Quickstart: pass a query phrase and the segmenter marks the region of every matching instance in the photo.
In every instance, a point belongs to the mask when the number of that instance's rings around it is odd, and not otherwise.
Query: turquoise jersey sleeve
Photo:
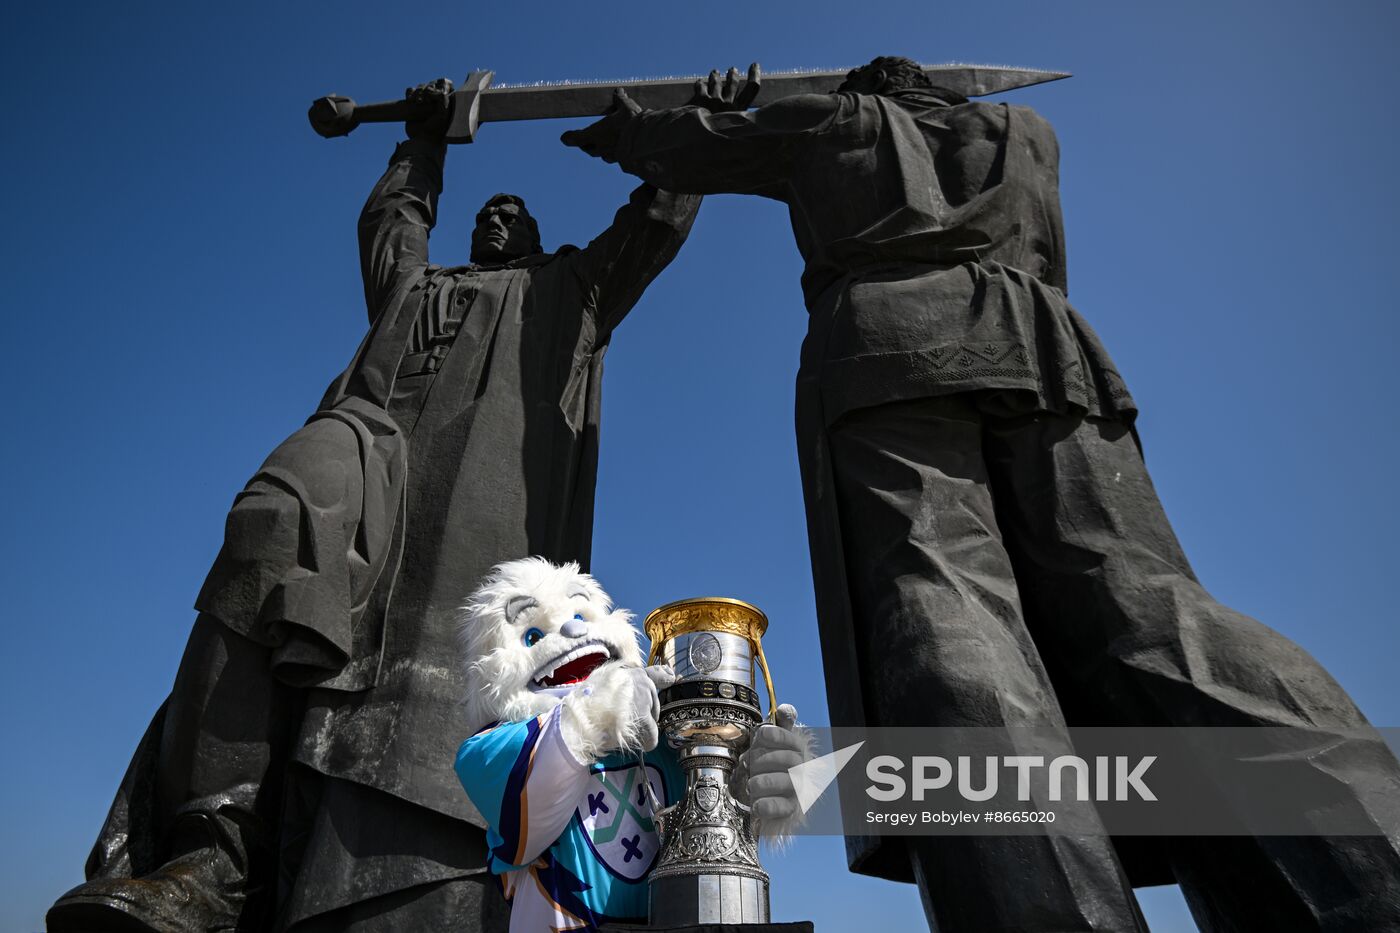
[[[559,724],[561,709],[556,707],[548,713],[527,721],[500,724],[478,733],[460,745],[455,766],[461,784],[489,826],[488,842],[492,872],[503,873],[528,865],[560,837],[573,814],[575,804],[588,780],[589,768],[574,757],[564,741]]]

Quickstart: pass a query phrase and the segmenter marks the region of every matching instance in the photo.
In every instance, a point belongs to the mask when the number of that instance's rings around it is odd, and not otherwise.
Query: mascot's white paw
[[[659,690],[674,682],[675,676],[669,668],[660,666],[648,668],[615,666],[602,669],[564,698],[561,725],[565,742],[578,759],[590,764],[615,751],[651,751],[658,743]]]
[[[614,608],[610,598],[592,577],[579,571],[578,564],[555,565],[540,557],[499,564],[469,599],[461,614],[461,634],[473,691],[466,699],[473,731],[495,722],[517,722],[536,717],[562,704],[561,726],[566,743],[577,759],[589,764],[616,750],[646,751],[657,746],[658,690],[675,680],[668,667],[645,668],[630,612]]]
[[[805,815],[799,804],[789,769],[813,758],[813,738],[808,730],[798,724],[795,707],[782,703],[774,716],[776,724],[764,724],[755,731],[749,747],[741,756],[735,772],[735,783],[741,792],[746,791],[750,806],[758,822],[759,834],[777,849],[785,848],[792,836],[805,823]]]

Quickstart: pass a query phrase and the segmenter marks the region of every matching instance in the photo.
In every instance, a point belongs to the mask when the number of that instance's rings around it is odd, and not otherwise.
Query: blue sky
[[[1072,301],[1103,336],[1138,401],[1149,469],[1199,575],[1216,596],[1294,638],[1328,666],[1377,724],[1400,725],[1394,604],[1397,440],[1391,389],[1399,331],[1392,270],[1398,247],[1396,8],[1391,3],[951,3],[890,1],[877,5],[771,1],[738,8],[648,3],[499,5],[243,4],[30,4],[7,13],[0,64],[6,95],[4,264],[8,357],[0,385],[11,400],[0,477],[12,493],[1,538],[6,650],[0,663],[7,767],[0,769],[0,930],[38,930],[46,904],[73,883],[138,736],[169,687],[229,502],[264,456],[306,418],[363,333],[353,220],[400,131],[366,126],[347,140],[322,141],[305,126],[305,106],[324,92],[383,100],[420,81],[491,67],[502,81],[693,73],[758,59],[767,69],[851,66],[879,54],[1067,69],[1075,78],[1012,95],[1047,115],[1060,134]],[[609,355],[593,570],[619,601],[640,611],[682,596],[717,592],[755,601],[773,618],[768,647],[780,693],[814,723],[826,720],[791,418],[792,385],[805,318],[797,283],[800,266],[780,205],[720,196],[706,202],[688,246],[619,331]],[[627,195],[629,178],[558,144],[558,122],[486,126],[477,144],[451,152],[434,258],[464,262],[470,218],[485,197],[502,189],[525,195],[549,246],[589,240]],[[818,918],[823,930],[923,928],[916,890],[846,875],[838,839],[811,839],[771,863],[778,918]],[[1163,890],[1143,895],[1155,931],[1191,929],[1177,895]]]

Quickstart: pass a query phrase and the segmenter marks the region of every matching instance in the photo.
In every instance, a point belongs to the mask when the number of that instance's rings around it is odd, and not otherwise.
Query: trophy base
[[[768,878],[761,870],[696,873],[655,873],[650,880],[650,897],[649,922],[661,928],[680,927],[690,924],[766,924],[770,920]]]
[[[629,923],[609,923],[605,926],[599,927],[599,933],[813,933],[811,920],[798,920],[798,923],[690,923],[684,926],[634,926]]]

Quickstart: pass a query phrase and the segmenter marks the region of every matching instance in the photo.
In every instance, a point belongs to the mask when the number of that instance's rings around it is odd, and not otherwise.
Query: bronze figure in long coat
[[[200,613],[171,695],[140,746],[88,865],[89,882],[62,898],[50,915],[51,929],[92,929],[119,913],[157,929],[504,930],[505,908],[484,874],[485,835],[451,768],[456,748],[466,733],[463,698],[474,686],[459,662],[455,615],[466,593],[496,562],[533,555],[588,564],[597,459],[603,358],[613,329],[680,249],[701,200],[640,186],[605,231],[585,247],[541,253],[533,220],[513,195],[490,198],[476,220],[471,265],[443,268],[427,261],[447,146],[427,127],[411,127],[365,206],[358,227],[370,332],[307,424],[276,449],[233,503],[222,549],[196,603]]]

